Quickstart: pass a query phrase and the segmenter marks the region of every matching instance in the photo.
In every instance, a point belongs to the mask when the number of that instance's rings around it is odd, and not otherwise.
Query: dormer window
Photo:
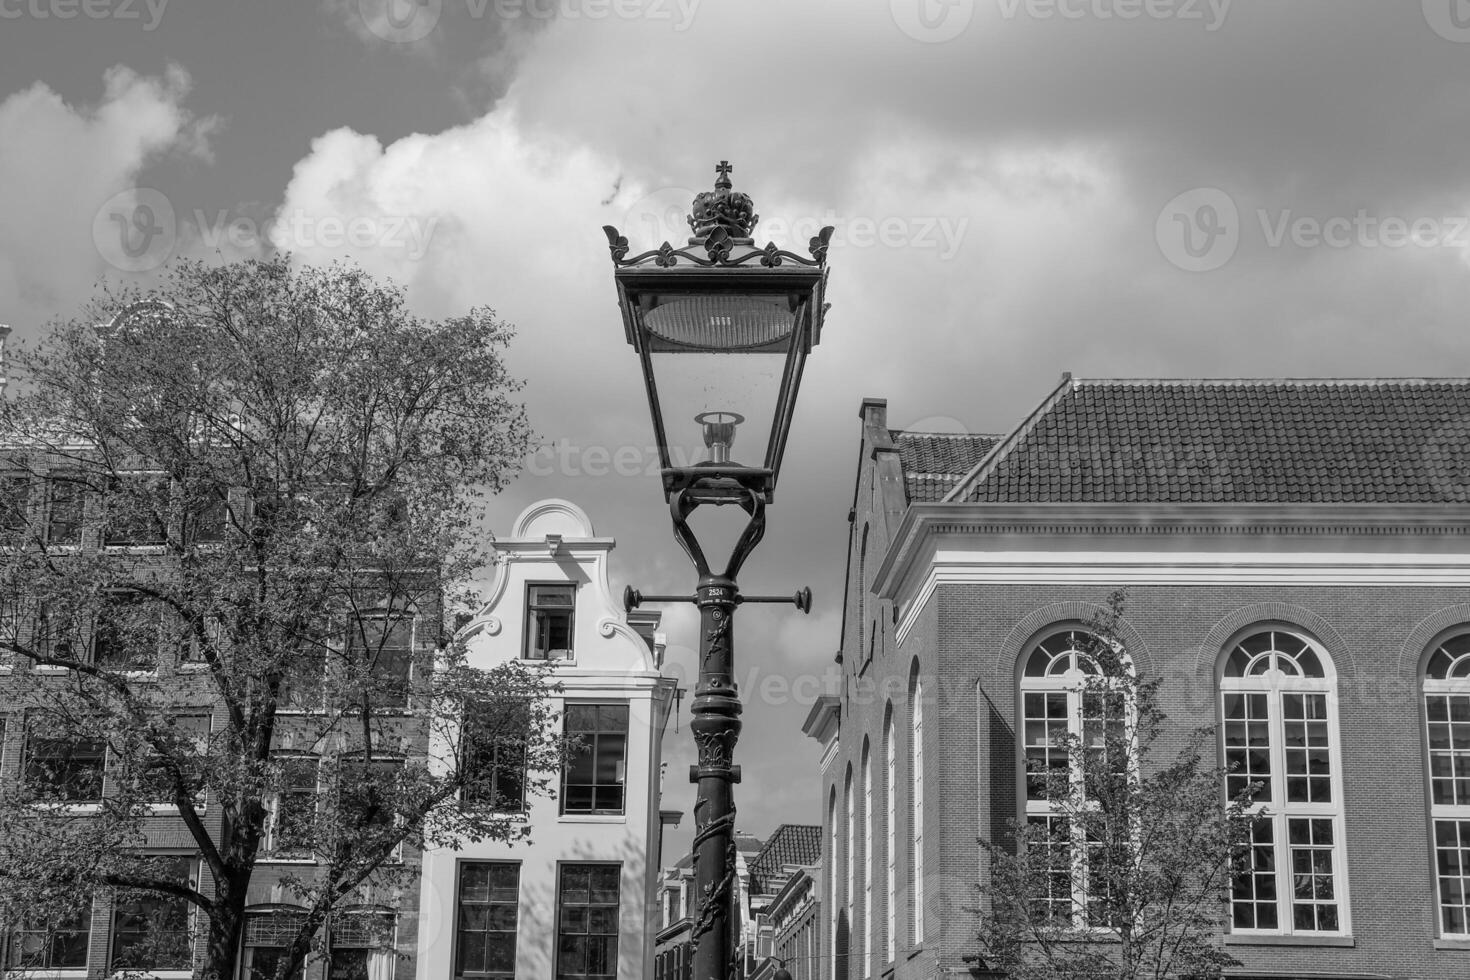
[[[525,658],[529,660],[567,660],[573,658],[573,622],[575,602],[575,586],[571,584],[545,584],[528,586],[526,646]]]

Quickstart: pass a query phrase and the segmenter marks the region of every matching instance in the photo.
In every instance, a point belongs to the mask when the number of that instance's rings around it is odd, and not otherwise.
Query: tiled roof
[[[1070,381],[1004,442],[955,498],[982,502],[1036,502],[1403,503],[1464,502],[1470,499],[1470,380],[1375,380],[1143,381]]]
[[[821,848],[821,826],[784,824],[777,828],[758,855],[749,863],[752,893],[774,892],[785,877],[785,868],[789,866],[805,866],[813,864],[819,859]]]
[[[909,503],[939,501],[953,490],[958,481],[981,461],[1000,438],[994,435],[921,433],[892,430],[891,434],[899,451]]]

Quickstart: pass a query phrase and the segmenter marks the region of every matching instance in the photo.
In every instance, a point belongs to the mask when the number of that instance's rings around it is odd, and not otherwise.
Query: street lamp
[[[690,771],[697,788],[694,841],[696,896],[694,975],[698,980],[723,980],[734,975],[736,953],[731,920],[735,873],[733,784],[741,779],[732,758],[741,727],[741,708],[733,665],[733,612],[743,602],[792,602],[803,612],[811,610],[809,588],[786,597],[741,595],[735,577],[765,532],[765,506],[773,499],[805,360],[819,340],[825,310],[826,254],[833,228],[823,228],[809,243],[809,258],[769,245],[756,248],[751,233],[758,219],[749,196],[732,189],[729,163],[719,163],[714,191],[695,196],[689,221],[693,234],[686,247],[662,246],[630,257],[627,238],[605,225],[627,339],[639,356],[675,536],[699,574],[694,596],[645,596],[629,586],[624,597],[630,609],[645,601],[692,601],[700,608],[700,672],[691,711],[699,762]],[[694,510],[703,505],[738,505],[748,519],[723,571],[713,571],[688,521]],[[703,458],[694,462],[696,434],[703,445]]]

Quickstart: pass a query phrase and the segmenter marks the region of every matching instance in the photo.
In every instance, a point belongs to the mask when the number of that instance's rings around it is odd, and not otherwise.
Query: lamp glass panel
[[[764,465],[779,397],[785,362],[784,352],[742,353],[653,353],[650,357],[668,444],[669,461],[675,467],[686,467],[711,459],[711,452],[704,443],[704,427],[694,419],[703,413],[734,412],[745,419],[737,425],[729,453],[729,461],[757,467]]]

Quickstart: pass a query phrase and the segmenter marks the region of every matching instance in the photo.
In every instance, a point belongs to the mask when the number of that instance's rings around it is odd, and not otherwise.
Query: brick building
[[[976,949],[975,883],[988,873],[978,839],[1001,839],[1010,821],[1044,815],[1045,800],[1027,797],[1025,759],[1046,757],[1048,730],[1078,727],[1076,635],[1116,588],[1128,593],[1121,633],[1140,677],[1161,677],[1174,738],[1202,723],[1217,727],[1219,761],[1264,782],[1270,793],[1249,868],[1231,893],[1225,948],[1243,964],[1233,975],[1266,978],[1457,978],[1470,975],[1470,655],[1470,381],[1081,381],[1069,377],[1004,437],[890,431],[883,400],[863,402],[840,655],[843,689],[836,705],[818,704],[807,732],[823,742],[824,882],[823,948],[833,980],[964,974]]]

